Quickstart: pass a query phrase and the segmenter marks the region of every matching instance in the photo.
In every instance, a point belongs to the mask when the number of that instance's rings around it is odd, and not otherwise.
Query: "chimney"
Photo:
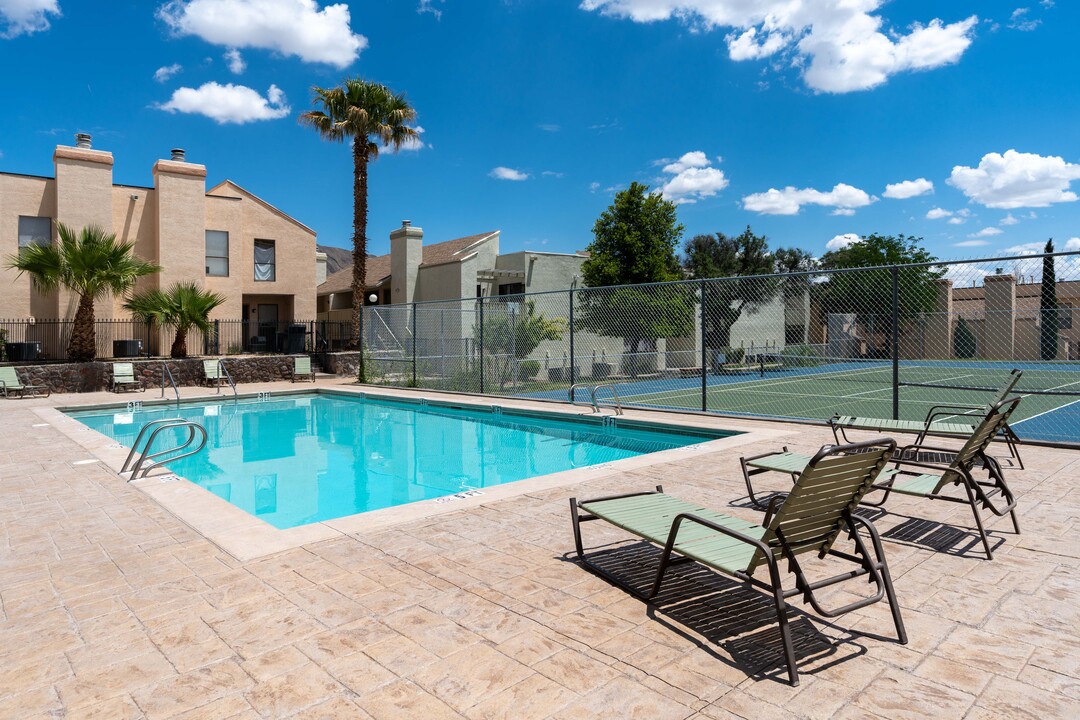
[[[185,162],[185,150],[182,148],[173,148],[171,151],[171,160],[178,162]]]
[[[91,141],[93,137],[87,133],[75,133],[75,147],[85,149],[91,149],[92,147]]]
[[[392,304],[413,302],[415,298],[417,277],[423,256],[422,240],[423,236],[422,228],[412,226],[410,220],[403,220],[401,228],[390,232],[391,250],[391,276]]]

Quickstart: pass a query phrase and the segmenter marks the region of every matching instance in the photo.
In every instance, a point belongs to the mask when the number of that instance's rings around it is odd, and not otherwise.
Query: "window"
[[[1070,305],[1066,304],[1060,304],[1058,312],[1058,330],[1068,330],[1073,328],[1073,312],[1074,308]]]
[[[498,292],[500,296],[524,294],[525,292],[525,283],[510,283],[508,284],[499,285]]]
[[[256,239],[254,242],[254,279],[257,281],[272,281],[276,280],[276,254],[275,241],[271,240],[260,240]]]
[[[391,288],[384,288],[382,291],[382,304],[387,305],[391,304],[392,295],[391,292]]]
[[[207,276],[220,276],[225,277],[229,276],[229,236],[227,231],[206,230],[205,235],[206,248],[205,253],[205,271]]]
[[[48,217],[40,217],[20,216],[18,220],[18,244],[20,248],[36,245],[50,245],[52,240],[52,220]]]

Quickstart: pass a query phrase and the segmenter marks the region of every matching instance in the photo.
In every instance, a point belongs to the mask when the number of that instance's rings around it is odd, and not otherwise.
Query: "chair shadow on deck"
[[[776,621],[776,609],[770,596],[702,565],[692,562],[669,567],[659,594],[646,604],[648,617],[695,644],[718,660],[758,680],[768,679],[784,683],[786,671],[780,631]],[[816,616],[819,623],[833,630],[833,636],[821,632],[802,609],[788,604],[789,623],[797,660],[802,672],[812,674],[867,653],[866,647],[856,642],[860,638],[888,639],[875,634],[844,629]],[[645,541],[622,541],[589,551],[589,560],[637,590],[647,590],[654,582],[662,550]],[[561,560],[577,563],[576,557],[567,554]]]
[[[931,520],[909,517],[896,525],[880,532],[882,539],[904,545],[921,548],[944,554],[963,557],[968,555],[969,551],[977,550],[982,541],[977,532]],[[993,547],[995,551],[1006,542],[1004,538],[990,535],[991,531],[987,531]]]

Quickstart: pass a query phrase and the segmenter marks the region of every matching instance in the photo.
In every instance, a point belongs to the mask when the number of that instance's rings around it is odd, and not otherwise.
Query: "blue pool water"
[[[728,436],[730,432],[669,431],[649,426],[603,426],[598,419],[569,420],[507,410],[497,412],[338,394],[285,395],[262,401],[224,401],[152,406],[134,412],[106,409],[70,412],[72,417],[129,448],[143,425],[150,420],[179,417],[201,423],[210,437],[205,451],[168,465],[168,469],[280,529],[418,501],[432,499],[566,470],[590,466]],[[165,434],[187,431],[163,431],[157,440],[175,444]]]

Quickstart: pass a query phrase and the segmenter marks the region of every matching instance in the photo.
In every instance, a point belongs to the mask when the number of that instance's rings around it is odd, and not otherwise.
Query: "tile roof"
[[[424,246],[421,266],[442,264],[453,260],[467,249],[481,241],[493,236],[498,231],[491,231]],[[391,254],[368,257],[366,269],[366,287],[374,287],[391,274]],[[317,293],[321,295],[348,291],[351,287],[353,266],[349,265],[328,276],[325,282],[318,286]]]

